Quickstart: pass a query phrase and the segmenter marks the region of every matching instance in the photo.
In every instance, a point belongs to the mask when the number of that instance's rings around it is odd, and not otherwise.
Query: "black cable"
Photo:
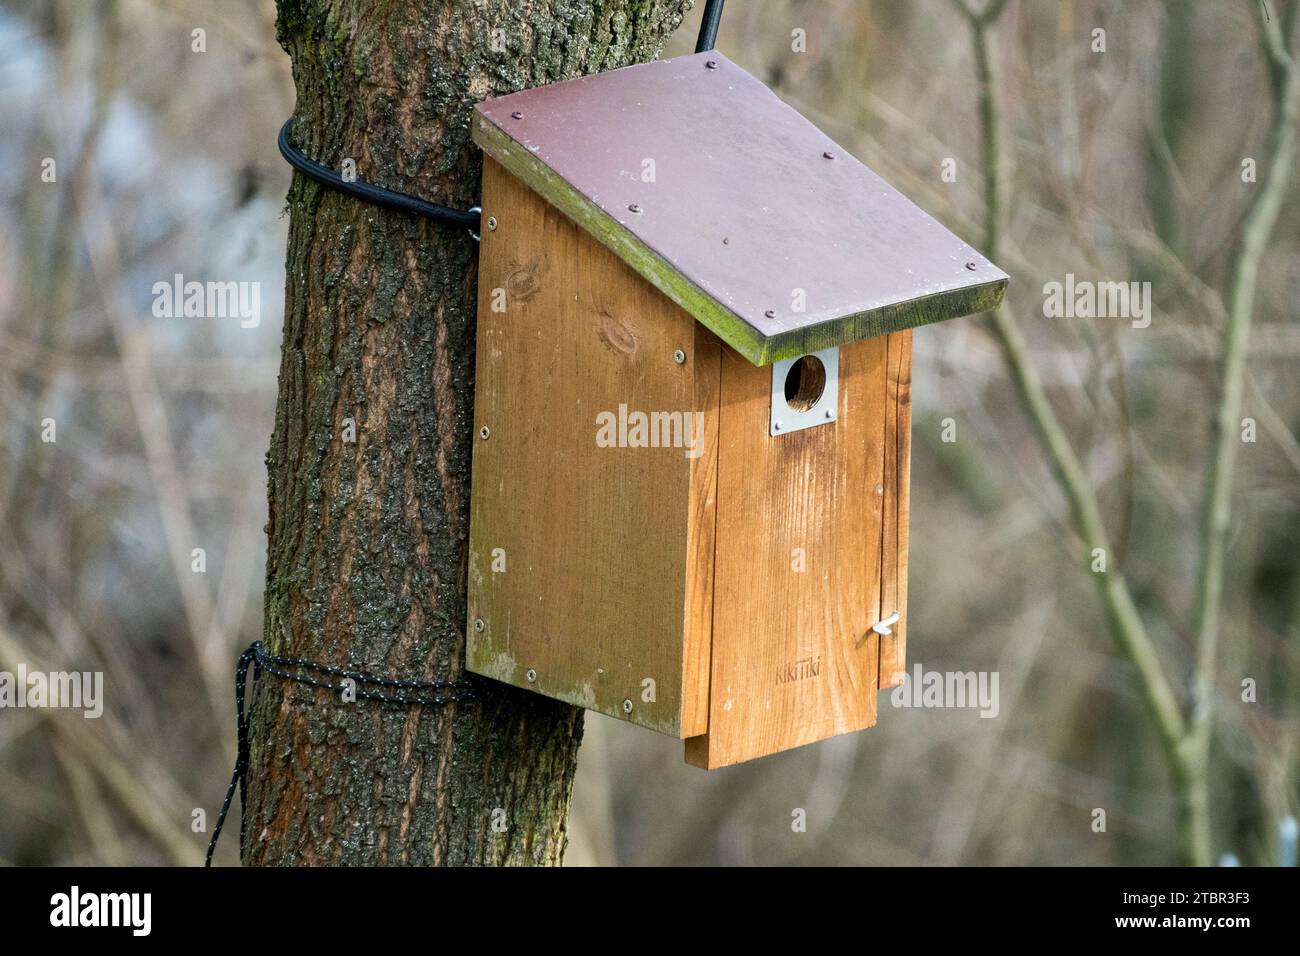
[[[356,698],[397,705],[440,705],[475,697],[471,684],[464,681],[431,681],[416,679],[393,679],[302,659],[272,655],[266,652],[260,641],[256,641],[239,656],[234,677],[237,720],[237,761],[207,849],[205,867],[210,865],[237,787],[245,817],[241,817],[240,846],[244,847],[245,821],[247,810],[247,774],[250,754],[249,737],[250,718],[246,711],[245,702],[248,673],[251,667],[254,682],[263,670],[283,679],[313,687],[342,692],[344,685],[293,672],[303,671],[351,680]]]
[[[278,137],[278,147],[281,154],[292,167],[310,179],[357,199],[445,224],[464,227],[477,239],[481,215],[477,207],[464,211],[434,203],[403,193],[383,188],[361,181],[348,181],[329,167],[310,158],[289,143],[289,134],[295,120],[291,116],[281,127]],[[712,50],[715,46],[724,0],[707,0],[695,51],[696,53]]]
[[[707,0],[695,51],[697,53],[713,50],[715,46],[724,0]]]
[[[311,159],[291,145],[287,139],[294,120],[291,116],[282,126],[278,138],[278,147],[285,160],[295,169],[309,178],[360,200],[450,225],[464,227],[475,233],[479,231],[480,214],[476,209],[464,211],[426,201],[413,196],[359,181],[348,181],[330,168]]]

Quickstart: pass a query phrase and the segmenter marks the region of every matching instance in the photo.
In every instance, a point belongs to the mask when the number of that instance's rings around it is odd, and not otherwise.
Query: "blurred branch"
[[[1005,303],[989,315],[1002,348],[1020,399],[1048,456],[1049,462],[1068,502],[1076,530],[1089,549],[1101,549],[1109,556],[1112,552],[1098,502],[1081,465],[1049,401],[1023,335],[1009,307]],[[1117,646],[1137,672],[1142,692],[1175,776],[1186,820],[1196,816],[1191,797],[1197,792],[1180,757],[1180,746],[1187,728],[1170,683],[1134,603],[1121,568],[1114,564],[1107,572],[1093,575],[1106,607],[1108,622]],[[981,119],[985,198],[985,253],[991,260],[999,258],[1005,211],[1002,186],[1003,156],[1000,115],[1001,105],[989,29],[1005,4],[994,1],[980,15],[964,0],[951,0],[971,26],[978,86],[978,110]],[[1184,860],[1208,864],[1208,847],[1193,846],[1189,838],[1180,839]],[[1182,829],[1184,837],[1192,827],[1190,823]]]
[[[982,13],[978,11],[976,7],[968,0],[951,0],[967,20],[977,29],[981,29],[989,25],[999,17],[1005,5],[1006,0],[989,0]]]
[[[1142,230],[1127,228],[1115,223],[1111,224],[1132,246],[1153,257],[1162,268],[1172,275],[1210,316],[1215,328],[1224,329],[1230,324],[1227,308],[1218,290],[1208,284],[1190,268],[1158,237]],[[1300,473],[1300,443],[1270,401],[1247,368],[1244,372],[1245,384],[1249,388],[1252,407],[1266,433],[1274,440],[1292,468]],[[1199,345],[1204,337],[1196,330],[1180,325],[1175,329]]]
[[[78,202],[91,273],[121,357],[124,382],[139,428],[144,451],[157,490],[158,504],[168,552],[186,616],[188,630],[213,716],[218,717],[225,712],[228,656],[223,634],[215,626],[213,597],[205,581],[190,569],[189,556],[200,540],[190,510],[189,497],[170,434],[165,405],[154,371],[151,351],[142,331],[125,319],[116,284],[123,272],[115,252],[119,245],[108,219],[89,193]]]
[[[101,795],[92,775],[72,748],[61,742],[55,742],[52,749],[67,778],[72,800],[77,809],[96,859],[105,865],[114,866],[128,865],[129,861],[123,851],[123,844],[103,803]]]
[[[51,202],[51,233],[47,244],[32,236],[23,245],[30,257],[28,265],[33,277],[26,310],[18,303],[15,315],[29,315],[38,307],[45,317],[28,333],[35,337],[36,347],[45,348],[59,339],[73,310],[79,290],[76,275],[79,252],[72,198],[85,188],[104,129],[112,93],[111,84],[95,82],[88,125],[71,159],[71,187],[56,193]],[[98,80],[106,61],[111,60],[115,10],[109,5],[95,7],[84,20],[97,55],[93,65]],[[6,476],[0,471],[0,526],[8,526],[18,495],[20,469],[16,468]],[[25,434],[11,432],[6,444],[13,443],[11,453],[15,461],[30,459],[41,461],[49,449]],[[33,402],[37,408],[48,407],[55,392],[55,383],[49,379],[32,385]],[[69,43],[59,47],[59,57],[65,61],[73,59]],[[73,138],[71,130],[64,130],[61,135],[51,134],[54,143]],[[71,62],[62,63],[64,69],[73,69]],[[32,189],[29,193],[34,199],[40,192]]]
[[[1293,469],[1300,473],[1300,443],[1263,392],[1253,375],[1247,370],[1245,375],[1247,388],[1249,388],[1252,406],[1265,431],[1275,442]]]
[[[1220,363],[1221,392],[1207,474],[1202,527],[1203,542],[1195,614],[1197,641],[1194,704],[1190,720],[1185,721],[1119,567],[1096,577],[1118,646],[1138,671],[1146,700],[1169,758],[1180,800],[1179,849],[1185,861],[1206,865],[1211,855],[1208,802],[1209,745],[1225,554],[1237,448],[1235,440],[1246,378],[1245,361],[1260,262],[1278,216],[1296,158],[1297,69],[1280,26],[1261,5],[1261,29],[1273,98],[1273,115],[1265,179],[1248,210],[1231,273],[1227,306],[1202,283],[1191,283],[1203,299],[1223,313],[1223,348]],[[990,317],[1007,359],[1015,385],[1070,505],[1076,528],[1088,547],[1111,551],[1096,497],[1044,391],[1023,336],[1008,306],[1002,305]],[[986,204],[986,253],[993,259],[999,258],[1005,212],[1001,179],[1003,167],[999,99],[988,29],[1003,5],[995,2],[979,14],[964,0],[952,0],[972,27],[983,142]]]
[[[47,708],[34,711],[46,720],[57,736],[56,747],[67,747],[74,751],[81,762],[92,769],[131,817],[175,865],[194,866],[202,863],[203,853],[186,830],[169,824],[170,814],[159,811],[159,807],[181,808],[189,804],[183,793],[146,753],[136,752],[128,764],[119,758],[84,717],[79,714]],[[34,655],[0,623],[0,664],[14,671],[20,661],[35,670],[52,670],[49,666]],[[167,794],[161,801],[142,783],[146,779],[162,782]],[[108,718],[106,714],[97,719],[102,726]]]
[[[122,392],[124,388],[120,358],[49,348],[36,341],[11,335],[0,329],[0,368],[13,374],[21,373],[57,384],[71,382],[84,391]],[[164,392],[183,391],[216,394],[240,394],[270,392],[279,368],[279,362],[256,358],[235,364],[224,358],[207,358],[169,357],[166,364],[155,369],[160,387]]]
[[[1224,569],[1231,512],[1231,497],[1236,464],[1247,348],[1262,257],[1272,234],[1296,163],[1296,119],[1300,82],[1280,24],[1259,3],[1261,39],[1272,95],[1272,114],[1263,179],[1248,208],[1230,274],[1220,367],[1220,396],[1212,434],[1201,526],[1202,541],[1194,616],[1197,648],[1194,706],[1186,758],[1199,764],[1208,763],[1214,694],[1214,674],[1220,631]]]

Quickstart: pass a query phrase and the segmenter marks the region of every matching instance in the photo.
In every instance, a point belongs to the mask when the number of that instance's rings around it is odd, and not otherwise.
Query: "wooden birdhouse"
[[[989,309],[1003,297],[1007,277],[724,56],[710,52],[616,70],[485,101],[473,117],[473,136],[484,152],[468,605],[468,670],[686,740],[687,762],[713,769],[874,725],[878,691],[902,681],[906,630],[911,328]]]

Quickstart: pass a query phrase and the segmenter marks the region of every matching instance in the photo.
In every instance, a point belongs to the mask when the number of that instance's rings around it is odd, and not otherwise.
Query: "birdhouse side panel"
[[[707,490],[693,495],[693,482],[713,477],[716,467],[701,436],[712,430],[696,413],[696,373],[692,356],[696,324],[610,252],[489,159],[484,167],[482,244],[480,260],[467,649],[468,670],[677,736],[698,732],[707,716],[707,634],[687,633],[711,598],[690,592],[710,583],[688,570],[688,555],[712,536]],[[703,647],[704,664],[689,658]]]

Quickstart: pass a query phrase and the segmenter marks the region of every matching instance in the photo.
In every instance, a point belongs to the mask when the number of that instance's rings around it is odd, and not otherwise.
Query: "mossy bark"
[[[268,458],[270,515],[264,640],[270,651],[396,676],[460,678],[463,650],[474,358],[476,245],[465,232],[366,205],[296,176],[291,191],[283,349],[275,427]],[[258,865],[381,865],[552,864],[560,861],[582,722],[580,710],[473,676],[476,700],[439,706],[389,708],[270,678],[260,680],[252,711],[250,788],[243,862]],[[689,0],[572,0],[565,2],[394,0],[279,0],[278,38],[291,57],[298,96],[295,145],[338,170],[351,157],[362,179],[461,208],[478,204],[481,159],[468,134],[472,103],[494,95],[652,59],[689,7]]]

